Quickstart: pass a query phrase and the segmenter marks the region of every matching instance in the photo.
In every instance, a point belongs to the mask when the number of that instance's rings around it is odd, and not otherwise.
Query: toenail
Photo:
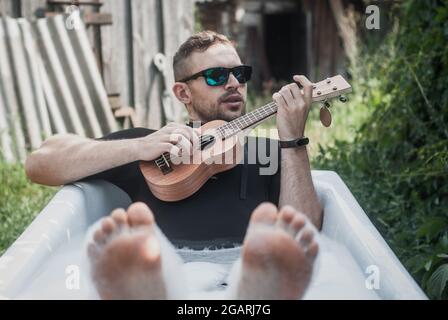
[[[103,230],[108,232],[112,231],[115,225],[115,224],[114,220],[108,217],[109,218],[104,219],[102,223],[102,226]]]

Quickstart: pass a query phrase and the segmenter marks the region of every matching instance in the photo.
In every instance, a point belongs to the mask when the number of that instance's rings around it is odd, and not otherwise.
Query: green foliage
[[[34,218],[43,208],[57,190],[53,188],[44,187],[33,184],[27,180],[24,170],[23,165],[17,164],[7,164],[0,161],[0,180],[1,184],[0,191],[0,256],[4,253],[7,248],[15,241]]]
[[[316,167],[335,170],[340,174],[401,260],[431,298],[448,299],[448,125],[448,25],[448,1],[424,1],[414,0],[398,3],[399,16],[397,26],[376,52],[362,55],[357,72],[353,74],[353,83],[357,85],[356,95],[362,95],[361,108],[369,107],[373,111],[357,132],[353,141],[338,140],[334,146],[322,148],[314,163]]]

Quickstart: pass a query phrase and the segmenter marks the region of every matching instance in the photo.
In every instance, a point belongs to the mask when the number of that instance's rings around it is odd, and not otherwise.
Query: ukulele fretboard
[[[232,136],[238,133],[243,130],[248,128],[265,120],[276,113],[278,109],[276,104],[273,102],[250,112],[234,120],[227,123],[216,130],[219,136],[224,139]]]

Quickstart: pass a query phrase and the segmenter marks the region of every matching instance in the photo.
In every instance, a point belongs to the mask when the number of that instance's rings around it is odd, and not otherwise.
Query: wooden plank
[[[34,40],[32,37],[31,30],[29,22],[26,19],[22,18],[18,20],[21,31],[24,43],[24,47],[27,61],[29,61],[29,68],[35,106],[39,123],[45,137],[50,137],[52,134],[48,111],[47,111],[44,94],[42,86],[40,79],[37,60],[38,60],[39,56],[35,46]]]
[[[6,117],[10,124],[11,132],[16,152],[20,161],[24,161],[26,156],[26,151],[25,136],[21,124],[19,109],[19,103],[16,96],[14,86],[14,78],[12,70],[12,65],[10,62],[10,57],[6,35],[6,18],[0,18],[0,77],[2,80],[3,100],[6,111],[7,117]]]
[[[154,55],[162,50],[161,44],[162,36],[160,10],[157,0],[132,0],[131,5],[132,18],[133,60],[133,66],[134,100],[137,117],[140,124],[150,128],[157,129],[162,125],[161,84],[153,65],[152,62]]]
[[[112,15],[107,13],[101,13],[91,12],[89,13],[85,13],[83,16],[84,23],[88,26],[91,25],[97,25],[101,26],[106,25],[111,25],[113,21],[112,20]]]
[[[40,78],[42,82],[43,90],[45,95],[46,101],[47,106],[49,111],[51,122],[56,133],[64,134],[68,132],[65,125],[64,120],[61,113],[61,108],[58,103],[56,97],[55,93],[52,86],[46,70],[45,69],[44,64],[41,58],[39,56],[38,63],[38,67]]]
[[[190,0],[185,0],[180,2],[176,0],[167,0],[162,1],[163,9],[163,20],[164,42],[164,53],[166,57],[166,70],[165,74],[166,80],[166,92],[169,96],[167,102],[168,106],[165,106],[165,114],[167,117],[166,121],[182,122],[185,115],[185,108],[175,97],[171,89],[174,84],[174,74],[172,66],[173,57],[179,47],[194,31],[194,1]]]
[[[113,23],[111,26],[106,26],[101,28],[102,51],[103,61],[103,77],[107,93],[118,93],[120,94],[123,105],[130,106],[134,105],[131,92],[133,92],[132,85],[133,76],[132,73],[132,43],[130,5],[129,0],[114,0],[112,1],[106,1],[101,10],[112,13]]]
[[[15,18],[21,16],[20,7],[21,1],[17,0],[0,0],[0,14],[3,16],[7,16]]]
[[[45,67],[50,78],[51,84],[54,90],[58,104],[62,110],[65,125],[69,132],[85,136],[85,131],[78,113],[76,107],[69,85],[65,76],[60,58],[55,46],[55,42],[49,29],[48,23],[47,19],[39,19],[37,22],[37,27],[40,45]]]
[[[10,135],[11,133],[9,122],[7,118],[8,114],[6,108],[4,104],[4,99],[5,99],[3,91],[3,86],[1,76],[0,78],[0,148],[1,146],[0,153],[0,160],[8,162],[15,162],[16,158],[14,154],[13,143]]]
[[[76,102],[77,111],[80,117],[87,135],[90,137],[98,137],[103,135],[88,88],[85,79],[85,74],[83,74],[81,65],[78,59],[78,53],[73,46],[68,33],[73,33],[82,32],[82,30],[68,30],[65,23],[66,19],[64,16],[60,15],[53,18],[48,19],[48,23],[53,27],[54,32],[51,34],[60,41],[55,41],[59,55],[63,62],[62,67],[73,97]]]
[[[36,149],[40,147],[42,143],[42,134],[38,119],[36,108],[34,101],[30,76],[30,70],[26,59],[24,47],[20,30],[17,19],[5,18],[7,34],[11,49],[11,58],[16,79],[17,93],[19,98],[21,111],[25,122],[28,140],[32,149]]]
[[[123,103],[119,94],[114,94],[112,95],[108,95],[108,99],[112,110],[115,110],[119,108],[123,107]]]
[[[77,30],[72,30],[68,32],[71,39],[72,44],[77,56],[78,62],[81,68],[85,83],[86,83],[89,93],[95,107],[95,111],[101,126],[103,133],[109,133],[118,129],[117,123],[114,118],[103,83],[100,72],[97,67],[94,55],[92,53],[86,30],[81,21],[81,27]],[[79,15],[75,15],[74,19],[80,19]]]
[[[104,4],[103,0],[47,0],[47,3],[50,5],[75,5],[73,4],[80,5],[86,5],[97,6],[101,6]]]
[[[46,6],[46,0],[31,0],[33,1],[25,0],[21,0],[21,17],[23,17],[29,20],[30,21],[35,21],[37,17],[37,13],[41,14],[45,12]]]

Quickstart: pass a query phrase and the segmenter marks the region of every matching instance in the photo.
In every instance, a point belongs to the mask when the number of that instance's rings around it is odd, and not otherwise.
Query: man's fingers
[[[165,135],[163,139],[163,141],[175,142],[177,141],[171,141],[173,140],[180,135],[181,135],[191,142],[192,145],[198,145],[200,140],[198,131],[188,126],[174,123],[169,124],[163,128]],[[181,138],[176,138],[179,139]]]
[[[294,98],[290,89],[287,85],[280,90],[280,93],[283,97],[286,102],[286,103],[290,108],[294,108],[295,104]],[[303,100],[302,98],[299,99]]]
[[[193,147],[192,143],[188,138],[181,134],[172,134],[170,138],[170,142],[177,147],[182,151],[182,154],[186,154],[189,155],[192,153],[192,149]]]
[[[184,155],[191,155],[193,150],[193,146],[191,141],[186,138],[187,137],[182,136],[180,141],[178,142],[177,146],[181,148],[183,156]]]
[[[170,132],[184,135],[187,139],[192,140],[196,138],[198,138],[198,133],[190,127],[186,126],[178,126],[180,127],[176,127]]]
[[[274,101],[277,105],[277,106],[281,108],[285,108],[287,107],[286,102],[284,98],[281,94],[277,93],[275,93],[272,97]]]
[[[296,75],[293,77],[294,81],[295,81],[301,84],[303,88],[305,100],[308,102],[306,103],[311,103],[312,99],[313,83],[309,81],[309,79],[302,75]]]
[[[296,75],[292,78],[294,78],[294,81],[299,82],[303,87],[308,86],[312,86],[313,84],[308,78],[302,75]]]
[[[169,152],[171,157],[176,157],[181,156],[181,149],[178,147],[174,145],[171,145]]]
[[[182,132],[187,136],[192,136],[196,135],[197,137],[198,133],[197,130],[194,129],[188,126],[183,124],[173,123],[169,123],[160,130],[162,130],[169,133],[174,132],[179,133],[177,132]]]
[[[304,97],[302,93],[302,91],[296,83],[294,83],[290,85],[291,90],[292,94],[295,99],[299,99],[299,98],[304,101]]]
[[[306,106],[306,100],[300,89],[297,84],[293,83],[293,84],[288,85],[288,88],[291,93],[295,103],[294,105],[300,108],[302,108]]]

